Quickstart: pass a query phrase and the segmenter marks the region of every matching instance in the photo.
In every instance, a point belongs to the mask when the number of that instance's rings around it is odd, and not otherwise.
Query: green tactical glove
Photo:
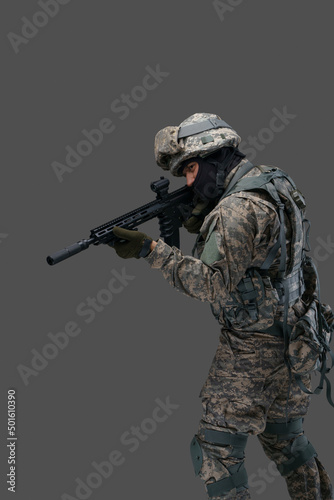
[[[186,228],[189,233],[194,234],[199,233],[200,227],[202,226],[204,218],[208,214],[210,210],[206,210],[209,204],[209,202],[200,201],[195,207],[192,212],[190,218],[184,222],[183,221],[183,226]]]
[[[115,250],[118,256],[125,259],[130,258],[135,258],[146,257],[150,251],[150,247],[152,239],[144,233],[137,231],[133,230],[129,230],[118,227],[114,227],[113,232],[116,237],[122,240],[127,240],[125,241],[116,241],[113,245],[109,244],[109,246],[112,246]]]

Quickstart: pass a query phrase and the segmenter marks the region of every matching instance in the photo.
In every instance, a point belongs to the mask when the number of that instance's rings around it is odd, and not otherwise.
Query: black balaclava
[[[196,194],[204,201],[216,201],[223,193],[223,185],[226,178],[233,168],[238,165],[245,155],[235,148],[231,147],[223,147],[214,153],[204,158],[197,156],[183,162],[183,168],[189,163],[195,161],[199,164],[198,172],[195,180],[193,184],[193,188]]]

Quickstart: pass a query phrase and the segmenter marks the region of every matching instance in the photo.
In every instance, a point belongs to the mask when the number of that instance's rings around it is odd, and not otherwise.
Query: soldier
[[[176,176],[185,176],[188,186],[192,186],[197,202],[191,216],[184,224],[189,232],[197,234],[196,245],[197,256],[184,256],[178,248],[169,246],[160,239],[154,241],[144,233],[115,228],[114,232],[121,240],[114,245],[119,257],[144,257],[152,268],[160,269],[165,279],[176,289],[193,298],[208,302],[221,327],[220,341],[206,381],[201,391],[203,412],[198,431],[191,443],[191,454],[196,475],[203,479],[209,499],[250,499],[244,460],[246,443],[249,435],[256,435],[269,459],[274,461],[285,479],[291,499],[328,500],[334,498],[330,479],[303,430],[303,421],[310,404],[310,367],[296,375],[291,373],[291,365],[287,359],[288,339],[297,321],[309,312],[314,290],[309,282],[305,284],[302,262],[304,257],[304,200],[288,175],[278,169],[252,165],[238,149],[240,138],[234,130],[217,115],[198,113],[183,121],[179,127],[167,127],[156,134],[155,153],[158,165]],[[298,357],[298,350],[293,350],[291,360]],[[308,355],[302,361],[309,362]]]

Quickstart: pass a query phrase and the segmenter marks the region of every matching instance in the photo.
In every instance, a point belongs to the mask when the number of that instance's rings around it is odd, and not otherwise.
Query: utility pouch
[[[334,403],[331,397],[331,385],[327,375],[334,365],[334,354],[329,345],[331,341],[332,333],[334,329],[334,316],[332,310],[328,305],[321,303],[320,296],[320,287],[318,274],[315,266],[311,258],[307,256],[303,259],[303,273],[305,284],[305,289],[302,299],[307,309],[297,321],[292,330],[289,341],[289,345],[286,353],[286,357],[290,367],[300,388],[307,394],[320,394],[326,381],[327,387],[326,394],[328,402],[334,407]],[[320,374],[320,379],[318,387],[313,392],[306,387],[302,379],[303,376],[317,370]],[[331,366],[326,366],[329,360]]]
[[[224,303],[224,314],[222,324],[237,330],[240,329],[248,331],[261,331],[273,325],[276,312],[279,300],[277,291],[273,286],[269,277],[265,276],[261,276],[257,270],[253,268],[247,272],[245,277],[240,281],[235,292],[231,294],[234,300],[231,304]]]
[[[318,302],[317,298],[314,298],[304,315],[298,319],[292,330],[288,350],[288,357],[292,371],[299,375],[304,375],[315,370],[320,370],[323,359],[327,351],[330,351],[329,345],[331,341],[334,316],[330,306]],[[320,320],[322,325],[321,332],[319,330],[319,313],[321,316]]]
[[[287,356],[291,367],[292,372],[300,375],[304,375],[317,369],[320,365],[320,357],[324,350],[321,340],[318,335],[318,310],[315,298],[311,303],[306,312],[295,324],[291,333]]]
[[[327,352],[331,352],[329,346],[332,336],[334,316],[331,307],[325,304],[321,304],[318,297],[319,293],[319,287],[317,271],[311,257],[305,255],[302,266],[305,285],[305,291],[302,298],[308,307],[306,311],[298,320],[293,327],[290,338],[288,350],[288,358],[290,363],[291,369],[294,373],[302,376],[315,370],[321,370]]]

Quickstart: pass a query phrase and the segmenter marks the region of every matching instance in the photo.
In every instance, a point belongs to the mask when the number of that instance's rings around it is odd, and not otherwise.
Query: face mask
[[[193,185],[194,190],[200,198],[206,201],[216,200],[222,196],[223,192],[223,187],[226,177],[233,169],[246,156],[237,149],[230,147],[225,147],[204,158],[198,157],[192,159],[192,161],[197,161],[199,165],[199,169]]]
[[[194,192],[204,201],[211,201],[216,199],[219,195],[219,190],[216,185],[216,179],[217,167],[213,164],[209,162],[202,158],[195,158],[197,159],[192,161],[198,161],[199,167],[193,186]]]

